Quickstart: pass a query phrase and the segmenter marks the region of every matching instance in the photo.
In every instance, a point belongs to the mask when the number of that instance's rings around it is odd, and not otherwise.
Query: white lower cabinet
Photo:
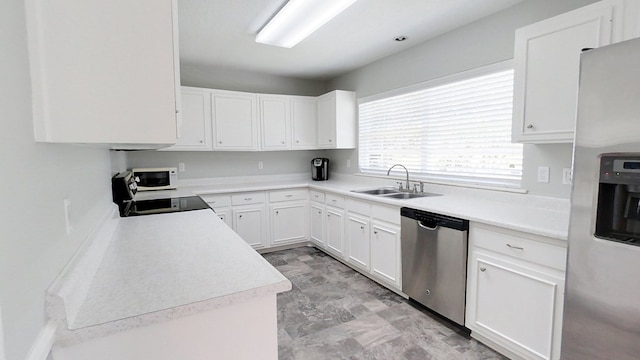
[[[340,257],[344,257],[344,219],[343,210],[335,207],[327,206],[326,209],[326,249],[331,252]]]
[[[474,337],[504,353],[513,359],[556,360],[560,358],[560,349],[564,285],[564,272],[566,248],[554,240],[473,223],[470,227],[470,256],[468,266],[468,279],[466,325],[471,330]]]
[[[368,217],[364,217],[353,213],[348,213],[347,217],[346,226],[347,260],[350,263],[369,272],[370,266],[370,225]]]
[[[312,201],[309,206],[310,214],[310,240],[317,246],[324,249],[326,245],[325,228],[325,208],[324,204]]]
[[[401,288],[401,280],[400,276],[401,272],[400,243],[400,226],[389,224],[372,219],[371,226],[371,271],[374,276],[393,285],[399,289]]]
[[[264,226],[264,206],[254,206],[248,205],[246,206],[238,207],[233,209],[234,225],[235,223],[234,229],[239,236],[255,249],[260,249],[267,246],[264,235],[265,231]]]
[[[271,241],[270,245],[274,246],[306,241],[308,236],[307,233],[307,205],[304,203],[283,203],[270,206],[270,217]]]

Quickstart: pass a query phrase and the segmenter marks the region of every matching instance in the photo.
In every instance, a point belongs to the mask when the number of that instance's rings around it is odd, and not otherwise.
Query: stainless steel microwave
[[[177,168],[132,168],[133,175],[137,184],[137,190],[140,191],[161,190],[176,189],[177,177]]]

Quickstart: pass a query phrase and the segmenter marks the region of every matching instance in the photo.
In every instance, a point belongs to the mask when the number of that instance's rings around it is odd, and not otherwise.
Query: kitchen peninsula
[[[73,263],[48,292],[48,314],[57,324],[57,334],[53,352],[54,359],[158,359],[203,358],[204,354],[216,353],[222,359],[277,359],[276,293],[291,290],[291,283],[222,222],[212,210],[200,210],[177,213],[125,218],[119,218],[114,204],[114,211],[92,243],[74,259]],[[253,339],[250,347],[242,345],[247,338]]]

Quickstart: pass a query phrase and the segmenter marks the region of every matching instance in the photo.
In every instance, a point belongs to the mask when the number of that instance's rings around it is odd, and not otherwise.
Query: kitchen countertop
[[[267,177],[267,181],[255,181],[260,177],[225,179],[207,179],[195,181],[181,181],[177,190],[152,192],[139,192],[135,199],[145,199],[172,196],[204,195],[236,192],[272,190],[305,187],[320,191],[327,191],[364,200],[380,202],[395,206],[408,207],[463,218],[468,220],[561,240],[567,240],[570,207],[569,200],[565,199],[499,191],[430,184],[425,183],[425,192],[443,195],[439,196],[400,200],[352,192],[352,190],[371,189],[381,187],[393,187],[397,179],[390,179],[338,174],[333,175],[329,181],[310,181],[307,175],[300,175],[275,179]]]
[[[58,336],[58,344],[68,345],[128,329],[182,317],[254,298],[290,290],[291,283],[216,216],[214,212],[208,209],[184,212],[121,218],[114,236],[106,250],[86,292],[86,296],[74,314],[67,314],[68,329],[64,329]]]

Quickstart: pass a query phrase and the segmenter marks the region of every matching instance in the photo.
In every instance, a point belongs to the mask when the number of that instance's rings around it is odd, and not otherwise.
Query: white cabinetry
[[[368,217],[364,217],[350,212],[347,215],[346,233],[347,253],[347,261],[355,266],[363,269],[369,272],[370,266],[370,237],[369,235],[370,225]]]
[[[305,189],[294,189],[292,190],[286,190],[272,191],[269,193],[270,223],[271,237],[270,246],[274,246],[306,241],[308,237],[307,198],[308,191]]]
[[[60,1],[27,0],[25,4],[32,84],[34,133],[37,142],[106,144],[115,148],[153,148],[176,143],[176,114],[180,107],[178,94],[179,74],[177,45],[176,0],[106,1]]]
[[[231,228],[233,228],[233,215],[231,205],[231,195],[200,195],[203,200],[214,210],[217,216]]]
[[[344,236],[343,232],[344,224],[344,215],[342,209],[329,206],[328,205],[325,211],[326,215],[326,249],[337,256],[344,257]]]
[[[259,94],[258,98],[261,129],[261,150],[286,150],[291,148],[291,116],[290,97],[283,95],[269,95]]]
[[[471,223],[469,236],[470,252],[468,271],[466,326],[472,330],[472,335],[514,359],[545,359],[556,360],[560,358],[560,351],[566,248],[559,241],[480,224]]]
[[[356,97],[354,92],[337,90],[318,97],[317,102],[317,143],[319,148],[332,148],[343,149],[356,147]]]
[[[178,139],[175,145],[163,150],[198,151],[209,151],[213,149],[212,144],[211,115],[211,96],[209,91],[199,88],[181,87],[181,116],[178,121]]]
[[[216,150],[258,150],[258,130],[256,98],[255,94],[240,92],[214,90],[212,93],[212,111],[213,133],[214,141],[213,148]]]
[[[301,96],[291,96],[291,115],[293,140],[292,143],[292,148],[297,149],[313,149],[317,147],[317,103],[315,97]]]
[[[398,289],[401,289],[401,280],[400,276],[401,272],[400,235],[400,226],[376,220],[372,220],[371,225],[371,271],[373,275],[383,281],[392,285]]]
[[[620,33],[622,25],[621,19],[614,17],[614,12],[623,5],[621,1],[603,1],[518,29],[515,35],[515,69],[513,123],[512,140],[518,142],[532,143],[573,142],[576,113],[580,54],[582,49],[599,47],[617,41],[615,34]]]
[[[246,241],[250,245],[256,249],[260,249],[268,246],[266,229],[267,227],[265,212],[265,197],[263,192],[257,192],[255,193],[241,193],[232,195],[233,215],[233,219],[234,229],[238,235]]]
[[[311,199],[309,208],[310,210],[310,240],[317,246],[322,249],[324,249],[326,244],[325,230],[326,226],[325,221],[325,193],[312,190],[310,192],[310,199]]]

